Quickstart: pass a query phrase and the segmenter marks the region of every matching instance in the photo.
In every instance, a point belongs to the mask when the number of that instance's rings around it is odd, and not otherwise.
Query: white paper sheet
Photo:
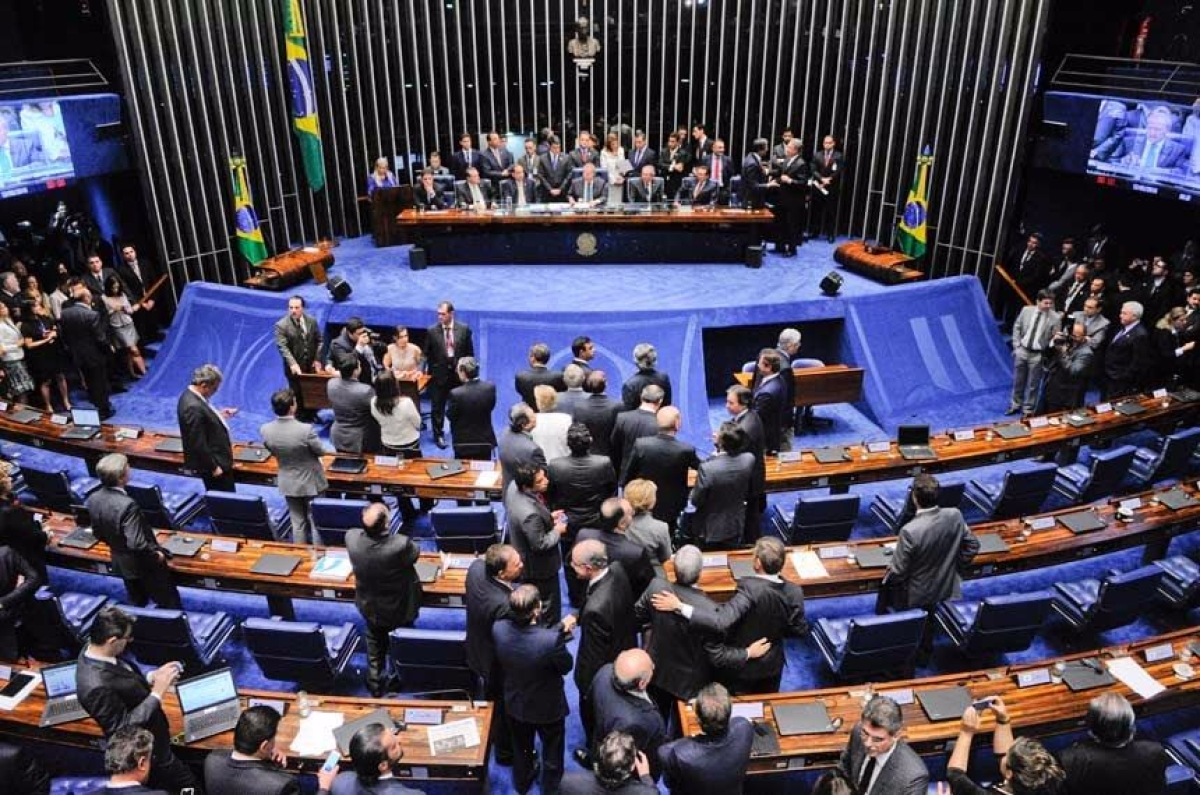
[[[1107,664],[1108,671],[1116,678],[1143,698],[1149,699],[1167,689],[1155,679],[1132,657],[1122,657],[1109,660]]]
[[[298,732],[291,744],[291,751],[299,756],[314,757],[323,756],[337,747],[333,731],[344,724],[345,720],[343,713],[314,711],[308,717],[300,719]]]
[[[828,578],[829,574],[816,552],[805,550],[791,553],[791,559],[794,568],[801,579],[811,579]]]
[[[492,488],[499,482],[502,472],[498,471],[492,471],[480,472],[475,481],[474,486],[477,488]]]
[[[435,756],[452,752],[459,749],[478,746],[481,741],[476,718],[467,718],[435,726],[429,726],[428,735],[431,755]]]

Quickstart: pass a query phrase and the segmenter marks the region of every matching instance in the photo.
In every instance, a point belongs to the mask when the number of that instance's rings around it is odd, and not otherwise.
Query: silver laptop
[[[77,660],[70,661],[43,667],[41,673],[47,695],[46,702],[39,725],[43,727],[53,726],[89,717],[79,703],[76,692],[76,676]]]
[[[236,688],[230,668],[223,668],[177,683],[176,688],[183,716],[184,742],[191,742],[235,729],[241,710]]]
[[[101,422],[98,411],[94,409],[71,409],[72,427],[63,432],[60,438],[74,440],[89,440],[98,434],[101,429]]]
[[[921,460],[936,459],[936,454],[929,445],[930,435],[930,429],[928,425],[900,425],[898,429],[897,441],[899,450],[903,458],[907,460]]]

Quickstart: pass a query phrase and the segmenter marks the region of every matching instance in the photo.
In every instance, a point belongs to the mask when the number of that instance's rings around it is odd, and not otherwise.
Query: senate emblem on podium
[[[595,256],[598,250],[597,239],[592,233],[584,232],[577,237],[576,246],[577,254],[584,257],[590,257]]]

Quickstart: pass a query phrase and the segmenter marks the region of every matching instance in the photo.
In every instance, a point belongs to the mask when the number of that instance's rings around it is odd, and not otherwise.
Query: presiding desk
[[[393,769],[397,777],[416,781],[439,780],[477,783],[482,791],[486,787],[492,711],[491,702],[404,700],[360,698],[332,696],[309,696],[317,701],[313,712],[341,712],[347,722],[363,717],[380,707],[388,709],[393,719],[404,720],[406,709],[442,710],[442,723],[465,719],[474,720],[480,739],[478,746],[447,751],[435,756],[431,753],[427,726],[411,724],[398,736],[405,753]],[[6,712],[0,722],[0,735],[21,742],[35,741],[64,746],[98,749],[103,736],[99,726],[91,717],[45,729],[38,726],[46,699],[45,689],[40,684],[11,712]],[[288,755],[288,770],[316,774],[325,757],[298,756],[290,748],[300,726],[300,716],[294,708],[296,693],[239,689],[243,709],[247,707],[249,698],[284,702],[286,711],[279,725],[276,741],[279,750]],[[162,701],[174,736],[173,751],[185,761],[199,764],[210,751],[233,749],[233,735],[230,731],[191,743],[182,743],[182,718],[177,697],[171,690]],[[343,769],[350,769],[348,756],[341,761]],[[14,672],[39,666],[14,666]]]
[[[794,384],[794,406],[804,408],[809,406],[859,402],[862,398],[862,388],[865,371],[861,368],[840,364],[791,370]],[[739,385],[749,388],[753,385],[754,373],[738,372],[733,375]]]
[[[1019,666],[1002,666],[992,669],[868,685],[847,686],[802,692],[734,697],[735,711],[741,705],[762,705],[763,721],[777,729],[774,713],[775,705],[823,703],[832,721],[843,720],[836,732],[779,737],[780,754],[751,757],[748,772],[755,774],[835,766],[866,703],[875,694],[893,696],[911,690],[915,692],[958,686],[966,687],[974,701],[991,695],[1003,698],[1017,735],[1041,737],[1082,729],[1090,700],[1106,690],[1127,696],[1141,716],[1200,706],[1200,675],[1183,681],[1171,669],[1184,651],[1200,641],[1200,627],[1193,627],[1143,640],[1127,646],[1090,651]],[[1119,681],[1099,688],[1074,692],[1064,683],[1051,682],[1020,688],[1017,683],[1018,673],[1048,668],[1055,663],[1089,658],[1104,667],[1112,658],[1133,656],[1166,691],[1146,701]],[[959,719],[931,722],[918,702],[902,704],[906,740],[920,754],[944,754],[960,730]],[[691,706],[679,701],[676,706],[685,735],[692,736],[700,733],[698,721]],[[1170,643],[1174,656],[1159,662],[1146,663],[1143,650]],[[989,738],[995,726],[994,713],[984,711],[980,733]]]
[[[327,390],[329,382],[339,374],[329,371],[318,373],[302,373],[297,378],[299,383],[301,403],[308,410],[331,408]],[[425,389],[431,378],[427,373],[420,373],[416,379],[396,379],[401,396],[410,398],[420,411],[420,395]]]
[[[401,242],[413,244],[425,250],[429,265],[473,263],[499,264],[562,263],[746,262],[747,247],[759,245],[773,217],[771,211],[724,208],[677,208],[670,205],[625,205],[576,211],[564,204],[532,205],[529,210],[441,211],[405,210],[398,215],[396,229]]]

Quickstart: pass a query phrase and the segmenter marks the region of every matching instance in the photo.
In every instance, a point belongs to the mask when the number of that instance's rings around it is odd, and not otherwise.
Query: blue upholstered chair
[[[330,498],[318,497],[311,502],[311,521],[325,546],[344,546],[346,533],[349,529],[362,526],[362,511],[371,504],[367,500]],[[390,532],[394,533],[399,526],[401,519],[399,511],[391,512],[389,522]]]
[[[422,688],[437,688],[441,690],[473,690],[473,677],[466,663],[466,630],[444,630],[403,627],[392,631],[389,637],[389,651],[391,659],[403,681],[406,693]]]
[[[1167,737],[1163,743],[1168,754],[1175,763],[1166,769],[1167,795],[1192,795],[1200,790],[1200,728],[1192,728]]]
[[[811,496],[800,494],[792,511],[775,504],[771,513],[771,525],[783,541],[789,544],[843,541],[848,538],[857,519],[860,505],[860,495],[852,494],[821,496]]]
[[[443,199],[447,207],[454,207],[456,200],[455,195],[456,181],[453,175],[446,174],[444,175],[435,175],[434,179],[435,189],[442,191]]]
[[[348,622],[341,624],[323,624],[248,617],[241,626],[245,643],[266,678],[305,684],[330,684],[343,672],[356,648],[360,633],[355,624]]]
[[[1036,514],[1048,496],[1053,484],[1058,468],[1052,463],[1042,463],[1026,469],[1007,471],[1000,485],[990,485],[975,479],[971,480],[965,489],[964,496],[984,513],[987,519],[997,520]]]
[[[1049,613],[1053,597],[1052,592],[1041,590],[1029,593],[993,596],[980,600],[955,599],[942,602],[935,609],[935,618],[958,649],[968,656],[973,656],[1022,651],[1029,647]]]
[[[915,507],[911,500],[911,485],[904,497],[899,499],[882,494],[877,494],[870,507],[871,512],[893,533],[897,533],[915,514]],[[945,508],[958,508],[963,500],[966,484],[962,482],[940,482],[939,487],[938,506]]]
[[[1200,565],[1184,555],[1177,555],[1152,563],[1163,571],[1163,577],[1158,586],[1158,593],[1167,604],[1176,608],[1187,608],[1193,605],[1200,594]]]
[[[1076,631],[1102,631],[1127,625],[1135,621],[1157,594],[1159,584],[1163,576],[1163,570],[1152,564],[1124,573],[1112,572],[1102,580],[1090,578],[1073,582],[1056,583],[1053,607]]]
[[[1168,478],[1181,476],[1189,467],[1190,460],[1200,444],[1200,427],[1189,427],[1158,439],[1155,445],[1138,448],[1135,452],[1131,467],[1131,473],[1138,481],[1147,484]]]
[[[204,509],[204,503],[200,492],[163,492],[159,486],[154,484],[142,484],[131,482],[126,487],[127,492],[137,503],[151,526],[179,530],[187,526]]]
[[[28,604],[22,625],[24,631],[32,647],[53,659],[55,654],[65,651],[73,655],[78,654],[83,640],[97,614],[109,601],[106,596],[79,592],[67,591],[57,594],[48,587],[42,587],[37,591],[33,600]]]
[[[90,494],[100,487],[100,481],[93,477],[86,476],[71,478],[65,470],[46,470],[23,464],[21,469],[25,485],[35,496],[39,505],[61,512],[71,512],[73,506],[83,505]]]
[[[176,659],[193,671],[208,668],[217,659],[222,647],[230,637],[236,625],[231,617],[223,611],[213,613],[153,608],[144,608],[122,605],[121,609],[135,618],[132,646],[137,659],[144,664],[160,665]]]
[[[104,776],[63,776],[54,778],[50,782],[50,795],[91,795],[96,792],[104,790],[108,782],[108,778]]]
[[[491,505],[471,506],[444,506],[439,504],[429,512],[431,528],[439,551],[455,554],[478,554],[486,551],[487,547],[500,541],[502,537],[496,511]]]
[[[813,626],[813,637],[820,651],[833,673],[844,678],[863,677],[892,672],[911,673],[928,614],[923,609],[911,609],[905,611],[884,615],[867,615],[844,618],[819,618]]]
[[[204,496],[205,505],[217,534],[269,541],[289,539],[291,535],[291,520],[285,504],[272,510],[261,496],[239,494],[231,492],[209,491]]]
[[[1099,452],[1092,455],[1088,464],[1076,463],[1059,469],[1055,478],[1053,488],[1055,492],[1074,503],[1088,503],[1114,494],[1129,471],[1136,451],[1132,446],[1124,445],[1113,449]]]

